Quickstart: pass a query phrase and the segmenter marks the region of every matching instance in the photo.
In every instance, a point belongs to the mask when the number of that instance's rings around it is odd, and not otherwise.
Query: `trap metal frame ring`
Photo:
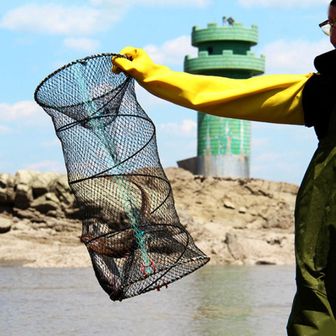
[[[125,57],[115,53],[102,53],[74,61],[62,67],[49,75],[38,85],[34,94],[35,101],[47,112],[52,119],[56,134],[61,142],[69,183],[79,208],[82,225],[81,241],[86,244],[97,279],[112,300],[121,300],[165,286],[196,270],[208,262],[209,258],[196,247],[190,234],[180,222],[174,203],[171,186],[163,169],[158,155],[155,126],[136,99],[134,80],[127,75],[112,73],[112,57]]]

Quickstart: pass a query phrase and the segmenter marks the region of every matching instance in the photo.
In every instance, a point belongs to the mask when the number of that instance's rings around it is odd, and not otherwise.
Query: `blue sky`
[[[312,73],[314,56],[331,49],[327,37],[321,33],[318,23],[326,19],[328,0],[137,0],[117,0],[27,1],[13,0],[0,2],[0,47],[1,51],[0,94],[0,171],[13,173],[20,169],[32,169],[42,171],[65,171],[62,153],[50,119],[33,101],[33,92],[40,81],[58,67],[78,58],[101,52],[117,52],[125,46],[130,45],[145,48],[156,61],[179,71],[183,70],[183,59],[186,54],[196,55],[196,49],[189,44],[192,26],[206,27],[207,23],[214,22],[220,24],[223,16],[231,16],[237,21],[247,26],[255,24],[259,27],[259,45],[253,49],[257,55],[264,54],[266,58],[266,73]],[[251,177],[296,183],[300,183],[306,167],[316,147],[317,141],[313,130],[300,126],[290,126],[252,123],[252,136]],[[157,126],[159,152],[163,167],[175,166],[177,160],[194,156],[196,152],[196,112],[175,106],[150,95],[138,88],[138,100]]]

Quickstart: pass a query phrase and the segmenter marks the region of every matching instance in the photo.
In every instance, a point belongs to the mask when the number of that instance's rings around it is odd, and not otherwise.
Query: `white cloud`
[[[331,49],[331,45],[327,37],[323,39],[315,42],[304,40],[279,40],[266,45],[261,52],[266,56],[266,73],[305,73],[314,71],[313,61],[316,56]]]
[[[57,162],[59,161],[45,160],[47,161],[43,161],[30,164],[23,168],[23,169],[28,170],[41,171],[56,172],[60,172],[64,173],[65,172],[65,168],[63,163]]]
[[[0,125],[0,134],[5,134],[10,132],[11,130],[10,128],[6,126]]]
[[[93,5],[94,6],[104,6],[115,7],[126,6],[126,1],[122,0],[89,0],[89,3]],[[127,4],[129,4],[133,2],[134,1],[127,1]]]
[[[252,7],[256,6],[265,7],[282,7],[287,8],[308,7],[324,5],[327,5],[331,2],[328,0],[303,0],[305,1],[299,0],[239,0],[240,4],[246,7]]]
[[[171,134],[186,136],[196,136],[197,123],[193,120],[189,119],[185,119],[180,123],[163,123],[158,126],[160,130],[160,131],[165,132]]]
[[[10,121],[19,120],[25,121],[35,119],[40,119],[42,115],[45,115],[45,113],[35,102],[31,101],[20,101],[12,104],[0,103],[0,119],[3,121]]]
[[[271,180],[284,181],[298,184],[302,179],[305,170],[316,148],[317,142],[313,129],[301,126],[272,124],[268,123],[253,122],[252,127],[251,167],[251,176]]]
[[[205,7],[211,0],[136,0],[127,1],[121,0],[91,0],[84,5],[80,6],[67,6],[54,3],[36,4],[32,3],[23,5],[8,11],[0,19],[0,28],[18,31],[30,31],[51,34],[78,36],[91,35],[99,31],[106,29],[121,19],[131,7],[148,6],[182,6]]]
[[[190,36],[181,36],[174,39],[166,41],[160,46],[152,45],[148,45],[143,48],[150,54],[150,55],[153,60],[158,63],[175,65],[178,64],[182,66],[182,61],[185,55],[197,55],[197,49],[192,47],[190,40]]]
[[[164,7],[173,6],[180,6],[178,7],[184,6],[203,7],[207,5],[212,1],[210,0],[128,0],[127,3],[130,6],[138,5],[157,6],[166,6]],[[125,1],[123,0],[90,0],[91,5],[99,6],[103,5],[108,6],[114,6],[119,5],[125,3]]]
[[[31,31],[43,33],[66,35],[69,34],[91,34],[103,28],[106,24],[106,19],[107,14],[103,11],[96,8],[90,7],[71,6],[67,7],[56,4],[45,4],[41,5],[33,4],[27,4],[9,11],[0,19],[0,27],[12,30],[27,31]],[[115,22],[118,18],[117,12],[111,12],[109,15],[109,22],[111,23]]]
[[[78,51],[93,52],[97,50],[99,46],[99,41],[93,39],[83,38],[66,38],[64,41],[64,45],[68,48],[78,50]]]
[[[180,128],[182,132],[182,133],[187,134],[195,135],[195,132],[197,128],[197,123],[195,121],[191,120],[183,120]]]
[[[210,2],[210,0],[142,0],[141,3],[145,5],[151,5],[174,6],[188,6],[199,7],[203,7],[207,6]]]
[[[164,105],[169,108],[172,104],[162,99],[157,97],[146,90],[136,82],[135,81],[135,86],[137,99],[142,107],[146,110],[145,111],[150,110],[154,107],[156,107]]]

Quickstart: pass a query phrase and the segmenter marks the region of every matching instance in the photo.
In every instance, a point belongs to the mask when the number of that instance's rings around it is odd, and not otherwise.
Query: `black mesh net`
[[[136,100],[134,88],[134,80],[122,74],[116,75],[111,71],[113,54],[100,54],[70,63],[48,76],[35,90],[35,99],[52,118],[57,135],[61,142],[68,175],[68,179],[80,210],[83,225],[81,239],[87,246],[98,281],[112,300],[120,300],[162,287],[196,270],[210,260],[195,245],[190,235],[179,221],[175,208],[170,184],[162,168],[158,155],[155,134],[155,126]]]

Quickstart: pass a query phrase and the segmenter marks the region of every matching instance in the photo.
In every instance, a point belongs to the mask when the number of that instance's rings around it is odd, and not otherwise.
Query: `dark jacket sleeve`
[[[335,107],[336,101],[336,50],[317,56],[314,63],[316,68],[319,72],[310,78],[305,85],[302,95],[302,101],[304,113],[304,117],[305,125],[309,127],[314,126],[317,137],[321,140],[327,135],[329,124],[331,114]]]

